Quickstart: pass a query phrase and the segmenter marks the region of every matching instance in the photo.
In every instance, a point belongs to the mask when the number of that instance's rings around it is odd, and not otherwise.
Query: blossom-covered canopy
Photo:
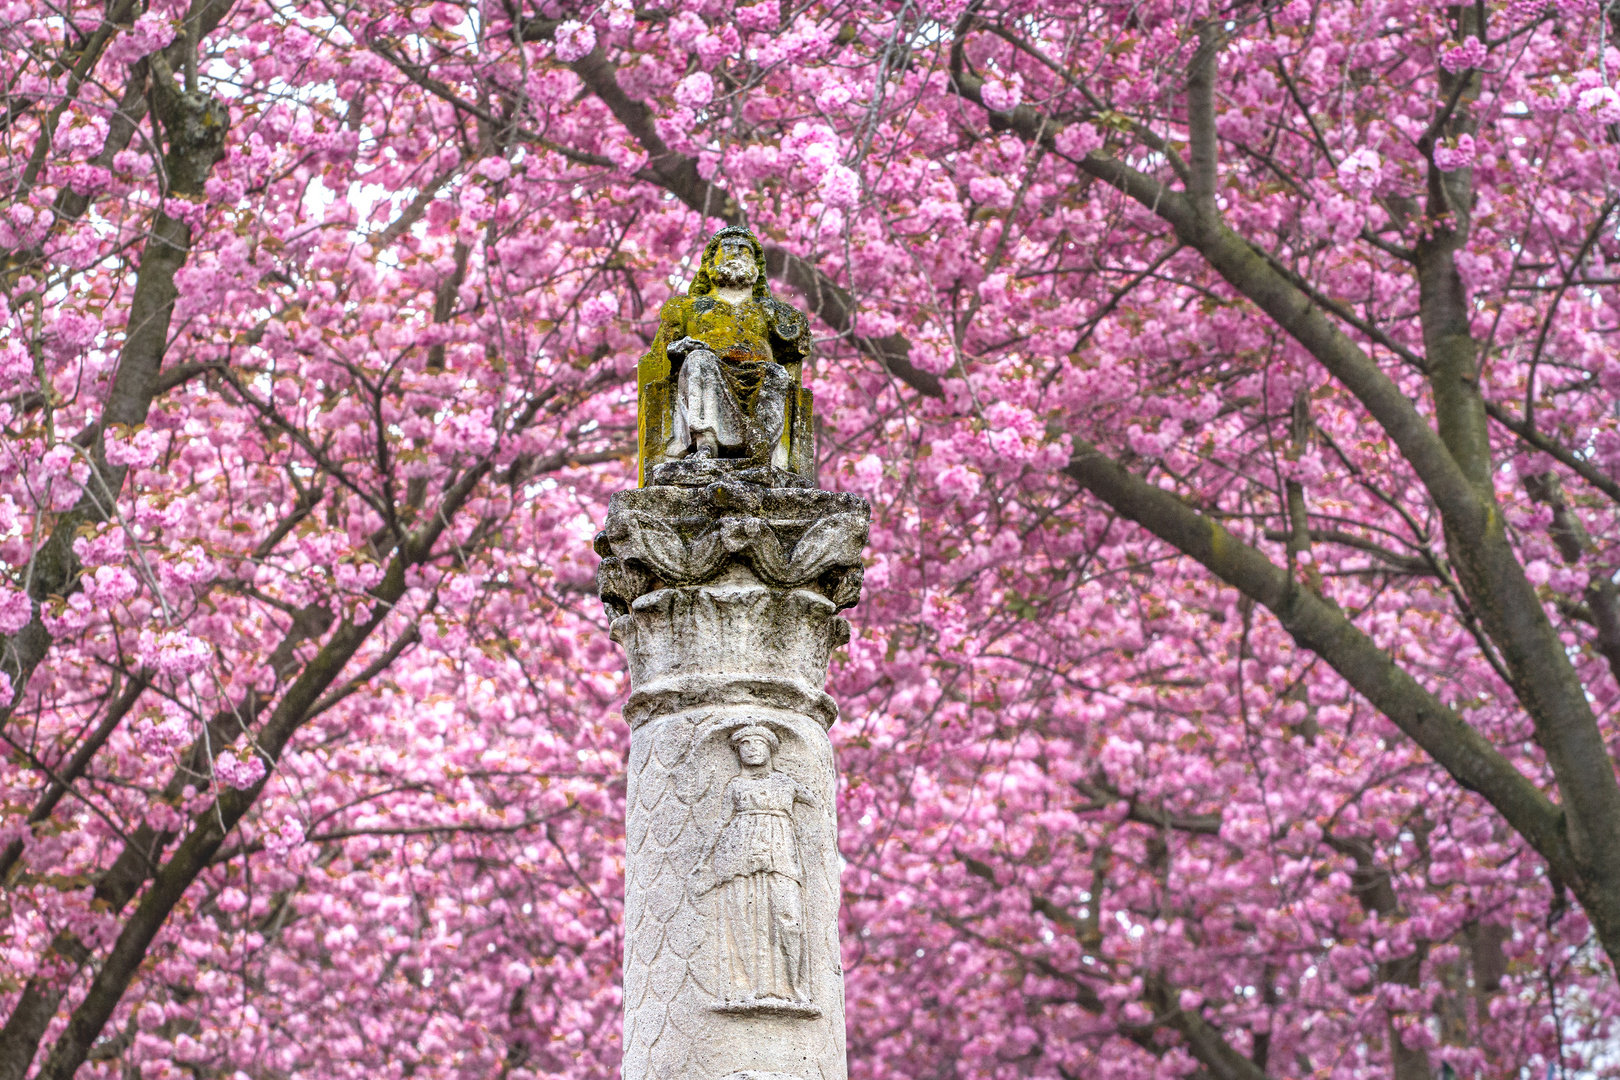
[[[716,228],[745,223],[759,239],[774,293],[811,314],[821,484],[867,495],[877,511],[853,640],[834,665],[851,1068],[858,1077],[1367,1078],[1614,1076],[1620,1069],[1620,786],[1616,785],[1620,651],[1620,276],[1620,13],[1598,0],[1187,0],[577,3],[572,0],[16,0],[0,7],[5,102],[0,190],[0,700],[0,1077],[610,1078],[618,1060],[624,679],[591,584],[607,495],[635,484],[635,364]]]

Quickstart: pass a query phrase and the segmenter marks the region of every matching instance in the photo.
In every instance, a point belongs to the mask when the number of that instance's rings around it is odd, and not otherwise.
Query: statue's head
[[[687,294],[693,296],[707,295],[717,287],[730,288],[751,287],[754,298],[762,299],[769,295],[763,247],[745,226],[730,226],[717,232],[705,247],[699,270]]]
[[[772,755],[780,747],[780,741],[777,735],[766,726],[758,724],[750,724],[734,731],[730,737],[730,742],[742,763],[748,766],[760,766],[768,763]]]

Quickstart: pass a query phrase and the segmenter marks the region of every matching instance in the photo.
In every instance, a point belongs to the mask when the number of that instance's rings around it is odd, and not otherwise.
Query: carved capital
[[[837,611],[854,605],[859,598],[863,569],[861,555],[869,533],[870,507],[859,496],[799,488],[762,488],[747,483],[720,481],[701,487],[654,486],[614,494],[605,527],[596,539],[595,548],[603,560],[598,573],[599,594],[615,620],[629,613],[638,598],[663,588],[701,585],[719,581],[741,567],[767,587],[810,590],[828,599]]]

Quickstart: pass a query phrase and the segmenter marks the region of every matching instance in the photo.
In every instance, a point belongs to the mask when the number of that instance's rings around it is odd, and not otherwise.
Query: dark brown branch
[[[1429,561],[1421,556],[1401,554],[1358,536],[1336,529],[1308,529],[1308,537],[1311,542],[1336,544],[1353,548],[1370,554],[1392,568],[1411,575],[1434,576],[1436,571]],[[1268,540],[1289,541],[1294,537],[1292,532],[1280,530],[1267,530],[1265,535]]]
[[[1214,100],[1215,68],[1221,42],[1221,35],[1218,21],[1206,21],[1198,27],[1199,46],[1189,65],[1187,84],[1187,108],[1190,164],[1187,192],[1194,211],[1200,218],[1212,222],[1220,216],[1216,204],[1218,149]]]
[[[1137,477],[1089,444],[1077,441],[1077,451],[1065,471],[1107,505],[1207,567],[1222,580],[1270,610],[1300,644],[1320,656],[1464,786],[1485,796],[1560,874],[1572,872],[1574,863],[1563,836],[1561,811],[1470,725],[1411,677],[1327,599],[1291,580],[1283,569],[1171,494]]]
[[[418,624],[412,624],[406,631],[400,634],[387,650],[375,658],[365,669],[349,680],[341,687],[332,691],[313,705],[303,719],[306,722],[327,711],[357,691],[369,685],[372,679],[386,670],[411,646],[420,640],[420,630]]]
[[[1143,1000],[1153,1007],[1153,1019],[1140,1024],[1120,1024],[1120,1033],[1157,1057],[1165,1049],[1153,1037],[1154,1028],[1166,1027],[1181,1033],[1188,1050],[1204,1066],[1203,1075],[1218,1080],[1272,1080],[1266,1071],[1233,1049],[1220,1032],[1195,1012],[1180,1009],[1179,993],[1159,972],[1144,980]],[[1072,987],[1076,1005],[1095,1015],[1103,1015],[1108,1007],[1088,981],[1040,956],[981,934],[955,913],[940,913],[936,916],[964,936],[1009,955]],[[1083,943],[1094,940],[1095,927],[1047,897],[1031,893],[1031,910],[1039,913]],[[955,854],[969,871],[997,887],[994,872],[983,863],[956,850]]]
[[[148,686],[146,673],[142,672],[130,680],[123,693],[111,705],[101,723],[80,745],[68,763],[58,770],[28,816],[27,823],[31,826],[47,820],[72,783],[83,775],[95,755],[133,707],[140,695]],[[10,843],[0,855],[0,883],[4,883],[24,851],[24,841],[20,837]]]
[[[1588,231],[1581,247],[1564,272],[1561,283],[1554,292],[1542,322],[1528,367],[1523,415],[1525,428],[1533,432],[1535,428],[1534,410],[1535,400],[1535,375],[1548,339],[1560,302],[1572,283],[1574,278],[1604,231],[1609,218],[1620,203],[1620,195],[1612,195],[1603,205]]]
[[[1590,583],[1585,591],[1585,598],[1597,631],[1595,647],[1608,663],[1611,677],[1620,683],[1620,586],[1611,580],[1601,578]]]
[[[1299,343],[1360,401],[1410,465],[1439,510],[1463,591],[1512,674],[1511,686],[1533,722],[1571,812],[1561,816],[1541,794],[1525,803],[1525,781],[1453,713],[1445,713],[1485,757],[1463,763],[1445,740],[1432,738],[1431,696],[1410,697],[1417,684],[1387,660],[1374,665],[1374,653],[1337,656],[1341,674],[1353,667],[1366,686],[1350,681],[1382,707],[1402,709],[1396,723],[1431,733],[1419,743],[1465,783],[1490,782],[1489,799],[1515,824],[1534,828],[1524,836],[1563,874],[1579,865],[1582,874],[1573,885],[1611,956],[1620,956],[1620,847],[1601,839],[1620,830],[1620,784],[1580,681],[1508,538],[1500,508],[1495,501],[1476,368],[1478,347],[1469,334],[1471,314],[1452,256],[1465,237],[1470,195],[1465,176],[1431,172],[1430,229],[1417,251],[1426,358],[1441,428],[1437,433],[1396,383],[1328,318],[1320,306],[1232,229],[1201,214],[1188,196],[1098,150],[1075,162],[1083,172],[1114,187],[1165,221],[1231,285]],[[1023,106],[1009,114],[988,114],[990,128],[1006,127],[1032,141],[1050,139],[1049,123],[1034,110]],[[1171,543],[1209,565],[1211,523],[1194,516],[1195,524],[1177,533]],[[1095,492],[1100,478],[1091,464],[1069,471]],[[1284,621],[1302,642],[1311,638],[1293,607]],[[978,101],[977,88],[965,77],[951,81],[957,93]],[[1335,630],[1320,641],[1321,648],[1345,646]],[[1105,497],[1126,516],[1153,529],[1153,524]],[[1409,684],[1391,692],[1391,671]],[[1367,692],[1375,683],[1386,700]]]
[[[195,878],[212,863],[225,838],[256,801],[270,774],[250,788],[222,790],[212,804],[193,816],[190,831],[144,892],[37,1074],[38,1080],[72,1080],[144,961],[148,949]],[[252,744],[272,768],[313,708],[370,636],[384,622],[406,590],[407,569],[426,561],[440,536],[494,466],[487,457],[447,491],[432,514],[399,547],[380,582],[368,591],[374,601],[364,622],[344,620],[284,694]],[[533,405],[516,422],[520,429],[532,420],[538,405]]]
[[[1614,500],[1620,503],[1620,484],[1574,454],[1566,447],[1537,430],[1531,428],[1510,414],[1498,404],[1486,400],[1484,407],[1488,416],[1536,449],[1546,453]]]
[[[101,430],[144,423],[159,386],[159,373],[167,346],[172,312],[178,293],[175,278],[190,252],[191,226],[159,211],[143,251],[130,308],[126,337],[99,422]],[[8,640],[0,640],[0,667],[20,696],[52,640],[38,615],[38,604],[52,595],[66,595],[80,570],[70,544],[82,525],[103,521],[124,483],[126,469],[109,465],[98,441],[92,449],[93,474],[79,503],[57,520],[48,538],[32,556],[29,592],[37,611],[30,623]],[[160,78],[153,83],[158,116],[169,143],[163,161],[174,195],[199,195],[215,163],[223,156],[229,114],[223,103],[199,94],[182,94]],[[0,1036],[0,1080],[11,1080],[5,1042]],[[0,723],[9,715],[11,703],[0,703]]]
[[[1089,780],[1074,782],[1075,788],[1092,801],[1092,805],[1075,807],[1077,813],[1098,810],[1113,806],[1120,802],[1126,802],[1126,820],[1158,828],[1166,828],[1198,835],[1219,836],[1223,816],[1218,812],[1187,815],[1171,813],[1160,804],[1142,802],[1132,796],[1126,796],[1097,775]]]

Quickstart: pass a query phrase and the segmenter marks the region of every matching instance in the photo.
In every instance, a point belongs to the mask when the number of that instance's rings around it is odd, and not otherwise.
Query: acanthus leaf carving
[[[598,572],[598,591],[614,619],[626,613],[637,598],[661,587],[702,585],[717,579],[733,565],[748,566],[762,583],[779,588],[810,588],[828,597],[840,610],[858,601],[863,569],[861,555],[868,536],[870,512],[864,501],[853,495],[796,489],[756,489],[736,484],[716,484],[705,490],[665,487],[646,488],[616,496],[607,521],[594,546],[603,559]]]

